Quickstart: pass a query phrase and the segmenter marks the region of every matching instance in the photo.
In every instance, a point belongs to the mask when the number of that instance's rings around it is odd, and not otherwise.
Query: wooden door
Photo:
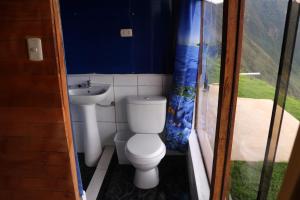
[[[23,199],[66,200],[79,199],[75,162],[67,93],[66,74],[64,62],[58,0],[1,0],[0,5],[0,131],[0,199],[13,200]],[[41,37],[44,61],[30,61],[28,57],[26,38]]]

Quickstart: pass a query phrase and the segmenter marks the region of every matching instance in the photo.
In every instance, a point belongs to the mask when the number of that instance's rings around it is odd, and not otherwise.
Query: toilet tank
[[[157,134],[162,132],[164,128],[166,117],[166,101],[167,103],[166,97],[160,96],[128,96],[127,99],[127,117],[129,126],[131,131],[136,133],[147,134],[145,133],[153,134]]]

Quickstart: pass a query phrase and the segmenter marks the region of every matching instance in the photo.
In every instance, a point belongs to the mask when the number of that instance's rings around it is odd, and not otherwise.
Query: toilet
[[[161,96],[131,96],[126,98],[127,117],[130,130],[135,134],[127,141],[125,149],[125,154],[129,161],[135,168],[134,182],[135,186],[141,189],[150,189],[156,187],[159,183],[159,172],[157,167],[160,162],[166,153],[166,149],[165,145],[159,136],[159,133],[163,132],[166,116],[166,98]]]

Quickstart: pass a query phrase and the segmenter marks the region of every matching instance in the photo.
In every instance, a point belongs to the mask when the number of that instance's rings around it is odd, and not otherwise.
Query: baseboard
[[[209,200],[210,192],[209,182],[208,181],[204,165],[200,148],[200,145],[195,131],[193,130],[190,136],[189,140],[188,161],[188,168],[190,187],[190,193],[193,200]]]
[[[103,182],[110,162],[112,158],[114,151],[114,146],[106,146],[105,145],[104,150],[98,163],[97,167],[93,176],[90,182],[86,191],[86,199],[89,200],[96,200]]]

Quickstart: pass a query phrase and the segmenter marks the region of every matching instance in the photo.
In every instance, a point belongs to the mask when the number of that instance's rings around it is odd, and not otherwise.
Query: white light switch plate
[[[29,59],[32,61],[42,61],[43,59],[42,45],[41,40],[40,38],[27,38],[27,42],[28,50]]]
[[[120,32],[121,37],[132,37],[133,35],[133,30],[131,29],[121,29]]]

